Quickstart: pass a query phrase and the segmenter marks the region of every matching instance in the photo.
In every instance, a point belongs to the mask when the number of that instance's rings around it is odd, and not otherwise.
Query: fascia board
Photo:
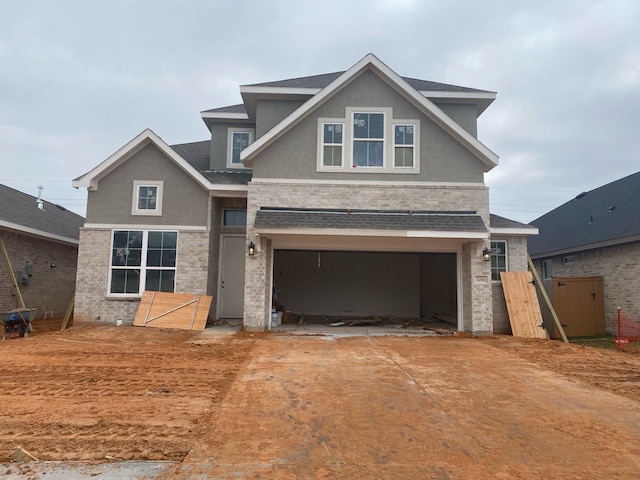
[[[509,228],[491,227],[489,232],[493,235],[538,235],[540,230],[536,227],[524,228]]]
[[[240,86],[240,94],[267,95],[294,95],[311,96],[315,95],[321,91],[321,88],[288,87],[251,86]]]
[[[78,246],[79,244],[79,240],[55,234],[37,229],[32,228],[10,222],[0,220],[0,227],[8,229],[31,236],[35,236],[44,238],[52,240],[57,242],[62,243]]]
[[[242,120],[248,120],[249,118],[248,114],[244,113],[219,112],[210,112],[202,111],[201,114],[201,118],[206,119],[219,119]]]
[[[92,190],[97,190],[98,181],[108,173],[119,166],[144,147],[150,143],[152,143],[204,188],[208,190],[212,189],[212,184],[188,163],[157,135],[151,129],[146,129],[89,172],[82,176],[72,182],[72,186],[77,187],[86,187]]]
[[[440,91],[436,91],[420,90],[419,92],[426,97],[431,98],[443,98],[460,99],[483,100],[495,100],[497,96],[497,92],[462,92]]]
[[[456,123],[438,107],[410,85],[391,69],[372,54],[368,54],[348,70],[309,100],[241,153],[241,159],[249,167],[254,157],[296,124],[310,112],[332,95],[336,91],[345,85],[353,78],[364,69],[370,66],[377,70],[381,75],[397,86],[398,91],[410,97],[436,123],[448,131],[487,166],[492,168],[498,164],[498,156]]]

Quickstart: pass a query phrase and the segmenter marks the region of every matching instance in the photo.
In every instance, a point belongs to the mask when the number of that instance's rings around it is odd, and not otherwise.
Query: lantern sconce
[[[255,255],[255,246],[253,242],[249,242],[251,243],[248,246],[248,255],[251,256]]]
[[[485,261],[489,261],[491,260],[491,256],[496,252],[492,249],[488,249],[490,248],[485,247],[482,252],[483,260]]]

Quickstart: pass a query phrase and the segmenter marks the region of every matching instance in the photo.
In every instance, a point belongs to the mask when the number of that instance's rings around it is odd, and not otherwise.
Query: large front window
[[[114,230],[113,234],[111,256],[110,284],[109,293],[117,295],[140,295],[145,290],[168,292],[174,292],[177,248],[177,231]]]
[[[353,140],[352,165],[355,167],[384,167],[384,149],[385,117],[384,113],[369,113],[353,112]]]

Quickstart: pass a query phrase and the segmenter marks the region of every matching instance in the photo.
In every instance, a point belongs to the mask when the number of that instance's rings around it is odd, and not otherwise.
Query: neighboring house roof
[[[234,175],[230,172],[223,174],[208,170],[209,164],[209,149],[210,141],[196,142],[171,146],[166,143],[150,129],[146,129],[109,157],[90,171],[72,181],[74,187],[86,187],[93,190],[97,189],[99,180],[115,169],[149,144],[153,144],[187,174],[208,191],[225,190],[232,190],[236,191],[240,188],[246,189],[247,175]]]
[[[528,247],[530,255],[540,257],[589,249],[640,240],[640,172],[638,172],[590,191],[579,194],[573,199],[531,222],[531,224],[539,228],[540,235],[528,239]]]
[[[361,231],[382,230],[398,230],[407,231],[407,236],[421,236],[408,234],[411,232],[432,231],[431,236],[440,236],[432,232],[439,232],[443,237],[456,238],[467,238],[471,236],[475,238],[487,238],[487,229],[480,216],[473,212],[388,211],[374,210],[320,209],[295,209],[272,207],[262,207],[256,214],[254,226],[258,233],[270,230],[305,229],[319,229]]]
[[[59,242],[77,245],[79,241],[79,230],[84,224],[84,218],[70,211],[59,205],[44,201],[42,202],[43,210],[38,207],[37,198],[4,185],[0,185],[0,229],[8,229],[29,235],[41,237]]]
[[[348,70],[339,76],[314,96],[308,100],[300,107],[248,147],[241,154],[241,158],[247,167],[251,167],[252,163],[256,156],[305,118],[320,105],[325,102],[347,85],[350,81],[366,70],[371,70],[389,83],[434,122],[458,141],[485,164],[487,171],[498,164],[498,156],[448,116],[438,107],[372,54],[369,54]]]

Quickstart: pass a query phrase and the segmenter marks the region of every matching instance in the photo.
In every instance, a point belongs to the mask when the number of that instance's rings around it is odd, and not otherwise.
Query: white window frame
[[[233,142],[234,134],[239,133],[249,133],[249,142],[247,146],[251,145],[254,140],[254,129],[252,128],[228,127],[227,144],[227,163],[226,161],[227,168],[242,169],[246,169],[242,162],[238,163],[232,163],[233,155]]]
[[[164,182],[156,180],[133,180],[132,206],[131,215],[142,216],[162,216],[163,190]],[[140,187],[157,187],[156,209],[141,209],[138,207],[139,203]]]
[[[420,174],[420,119],[393,119],[393,108],[381,107],[345,107],[345,117],[339,118],[322,117],[317,119],[317,157],[316,172],[323,172],[365,174],[375,173],[380,174]],[[355,113],[384,113],[383,166],[353,166],[353,145],[354,141],[353,128],[354,117]],[[325,166],[323,162],[323,133],[325,124],[343,124],[342,167]],[[395,125],[414,125],[414,167],[395,167]]]
[[[348,108],[349,127],[350,159],[349,167],[353,169],[361,169],[377,171],[384,170],[387,165],[388,159],[389,131],[389,119],[391,115],[391,109],[352,108]],[[354,133],[354,128],[355,116],[358,114],[369,114],[382,115],[383,119],[383,130],[381,138],[362,138],[356,139]],[[356,166],[354,162],[354,147],[357,141],[365,143],[372,142],[378,142],[382,141],[382,165],[378,166]]]
[[[504,252],[505,264],[504,271],[507,272],[509,271],[509,245],[507,240],[499,239],[491,239],[490,244],[492,253],[491,254],[491,266],[490,264],[491,272],[491,281],[495,283],[501,282],[499,275],[499,273],[504,270],[498,270],[498,279],[493,280],[493,258],[497,256],[494,249],[494,243],[504,243],[504,248],[505,254]]]
[[[179,234],[177,230],[166,229],[150,230],[139,229],[129,225],[121,228],[115,228],[111,230],[111,234],[109,254],[109,268],[107,288],[107,298],[137,298],[141,297],[146,288],[146,278],[147,270],[174,270],[174,293],[175,291],[175,281],[177,276],[178,264]],[[140,266],[124,267],[113,266],[114,237],[115,231],[141,231],[143,236],[142,240],[141,257]],[[146,262],[148,250],[148,236],[150,232],[161,232],[176,233],[176,257],[174,267],[147,267]],[[139,270],[140,280],[139,289],[137,293],[112,293],[111,290],[112,277],[113,271],[118,269],[133,270]]]
[[[344,121],[325,121],[321,118],[319,122],[318,134],[319,156],[320,167],[323,169],[332,170],[344,168],[345,138],[346,133]],[[342,128],[342,141],[340,144],[336,143],[324,143],[324,131],[325,125],[340,125]],[[330,146],[332,147],[341,146],[341,152],[340,165],[337,166],[333,165],[325,165],[324,160],[324,146]]]
[[[416,123],[413,121],[407,120],[409,121],[394,120],[392,127],[392,166],[394,169],[405,170],[414,170],[416,167],[416,163],[419,156],[419,151],[418,147],[419,143],[419,130]],[[413,163],[410,167],[404,166],[396,166],[396,147],[405,148],[411,147],[413,150]],[[400,126],[409,127],[413,127],[413,144],[396,144],[395,139],[395,129]]]

